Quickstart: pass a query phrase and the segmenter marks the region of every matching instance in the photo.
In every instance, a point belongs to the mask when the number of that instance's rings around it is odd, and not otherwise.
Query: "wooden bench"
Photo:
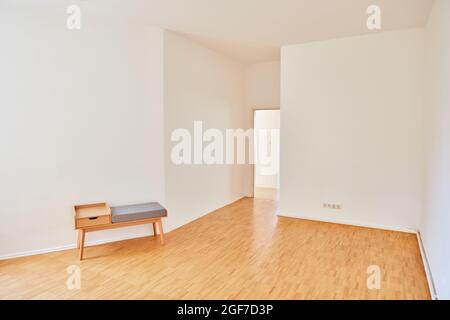
[[[75,229],[78,230],[78,238],[77,247],[79,251],[79,260],[83,259],[85,240],[85,234],[91,232],[145,224],[152,224],[154,236],[157,237],[157,227],[159,230],[161,244],[164,244],[164,234],[162,224],[162,218],[167,216],[167,210],[158,203],[149,203],[125,206],[115,207],[110,208],[107,203],[102,203],[82,205],[78,205],[74,207],[75,213]]]

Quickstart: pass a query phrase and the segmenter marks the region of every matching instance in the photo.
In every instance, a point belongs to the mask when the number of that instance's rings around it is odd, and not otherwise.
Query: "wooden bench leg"
[[[79,260],[81,261],[83,258],[84,247],[85,239],[85,230],[81,229],[79,231]]]
[[[78,230],[77,243],[77,248],[79,251],[80,247],[81,232],[81,231],[82,230]]]
[[[158,227],[160,235],[160,239],[162,246],[164,243],[164,233],[162,225],[162,221],[160,218],[157,223],[158,223]]]
[[[157,229],[155,221],[152,225],[153,225],[153,229],[154,237],[157,237]]]

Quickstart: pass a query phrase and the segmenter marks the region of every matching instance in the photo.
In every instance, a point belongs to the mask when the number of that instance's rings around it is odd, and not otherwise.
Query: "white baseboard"
[[[76,242],[72,244],[52,247],[21,252],[9,254],[0,255],[0,261],[5,260],[36,255],[62,251],[67,250],[75,249],[77,247]],[[97,240],[86,240],[86,247],[100,245],[108,243],[139,238],[148,237],[153,234],[149,232],[133,232],[124,235],[108,238]],[[165,233],[168,233],[185,225],[192,222],[221,208],[225,207],[234,203],[244,198],[243,196],[239,196],[239,197],[227,204],[226,204],[199,216],[178,226],[174,227],[165,228]]]
[[[418,242],[420,249],[421,256],[426,274],[429,290],[433,300],[438,300],[438,296],[435,287],[433,278],[426,254],[425,248],[422,241],[421,235],[419,230],[413,228],[407,227],[399,227],[378,225],[361,223],[356,223],[343,220],[339,219],[320,219],[309,217],[305,217],[293,216],[282,214],[284,215],[279,214],[278,216],[283,217],[299,219],[314,221],[339,224],[353,226],[369,228],[373,229],[377,229],[402,232],[416,234]]]
[[[73,249],[77,246],[70,244],[72,245],[67,245],[48,248],[26,251],[10,254],[1,255],[0,257],[0,261],[2,260],[6,260],[23,257],[38,255],[48,253],[61,251]]]
[[[383,225],[363,223],[345,220],[344,219],[322,218],[303,216],[294,215],[278,214],[278,216],[282,217],[300,219],[314,221],[330,223],[353,226],[369,228],[374,229],[378,229],[390,231],[394,231],[408,233],[415,234],[419,231],[417,229],[410,227],[387,226]]]
[[[421,236],[420,231],[413,228],[405,227],[397,227],[377,225],[370,224],[356,223],[338,219],[319,219],[315,218],[284,215],[279,214],[278,216],[283,217],[315,221],[340,224],[353,226],[362,227],[392,231],[396,231],[416,234],[425,271],[430,292],[433,300],[438,300],[438,296],[435,287],[431,271]],[[74,244],[34,250],[11,254],[1,255],[0,260],[4,260],[49,253],[75,249],[77,244]],[[99,245],[114,242],[139,238],[147,237],[151,235],[151,233],[148,232],[144,233],[131,233],[118,237],[89,241],[86,242],[86,247]],[[231,204],[243,198],[240,198],[235,201],[230,203]]]
[[[433,300],[438,300],[438,297],[431,270],[429,264],[426,253],[423,243],[420,231],[418,232],[417,233],[417,238],[419,245],[422,259],[427,278],[427,280],[430,292]]]
[[[77,247],[76,243],[72,244],[48,248],[27,251],[11,254],[1,255],[0,260],[5,260],[17,258],[37,255],[68,250],[74,249]],[[148,237],[152,234],[148,233],[131,233],[122,236],[90,241],[86,241],[86,247],[99,245],[126,240],[138,238]]]

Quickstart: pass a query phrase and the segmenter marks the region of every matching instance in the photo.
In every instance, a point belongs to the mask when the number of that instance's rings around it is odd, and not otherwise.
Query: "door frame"
[[[254,131],[255,127],[255,113],[258,111],[280,111],[280,134],[281,132],[281,108],[279,107],[253,107],[252,110],[251,127]],[[252,164],[251,176],[252,186],[251,197],[254,198],[255,196],[255,177],[256,163]],[[280,144],[280,154],[281,152],[281,142]]]

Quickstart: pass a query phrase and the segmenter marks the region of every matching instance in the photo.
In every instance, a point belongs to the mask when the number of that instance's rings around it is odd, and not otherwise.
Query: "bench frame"
[[[153,229],[154,237],[157,237],[157,229],[159,229],[160,241],[163,246],[164,244],[164,233],[162,223],[162,217],[152,218],[140,220],[131,221],[114,223],[80,228],[78,230],[78,235],[77,248],[79,251],[79,257],[80,261],[83,260],[83,257],[85,245],[85,237],[86,233],[98,231],[138,225],[147,224],[153,224]]]

